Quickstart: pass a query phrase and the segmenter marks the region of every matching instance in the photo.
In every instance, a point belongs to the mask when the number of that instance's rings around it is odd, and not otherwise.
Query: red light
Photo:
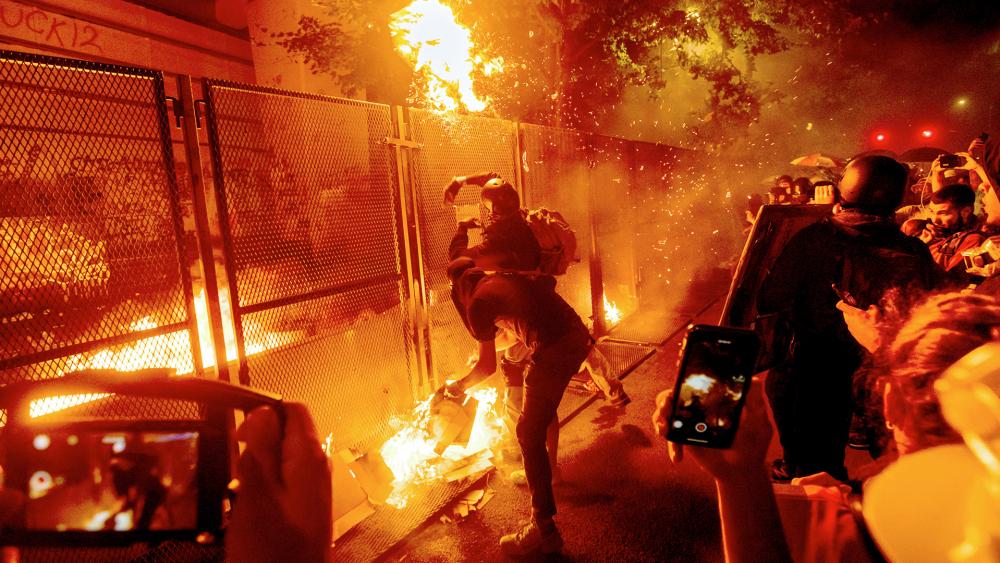
[[[933,135],[933,131],[928,129],[926,129],[921,132],[922,137],[927,138],[931,138]]]
[[[875,136],[875,140],[879,142],[882,142],[886,140],[886,135],[881,133],[880,133]]]

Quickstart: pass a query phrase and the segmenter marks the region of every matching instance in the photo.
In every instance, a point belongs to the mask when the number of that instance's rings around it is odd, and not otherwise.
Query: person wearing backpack
[[[448,254],[449,260],[465,257],[473,260],[478,267],[489,270],[535,271],[538,267],[541,259],[541,250],[538,242],[520,208],[520,198],[515,188],[495,173],[489,172],[467,177],[455,177],[445,189],[445,203],[451,205],[464,183],[481,186],[481,203],[487,210],[486,226],[478,217],[471,217],[458,223],[458,227],[449,245]],[[483,228],[483,242],[470,248],[468,232],[472,228]]]
[[[543,208],[528,211],[520,207],[520,198],[515,188],[493,171],[465,177],[456,177],[444,188],[444,205],[453,205],[460,190],[465,184],[481,186],[481,202],[488,212],[488,219],[481,244],[469,247],[468,229],[483,227],[477,217],[460,222],[449,246],[449,259],[470,258],[480,269],[509,272],[540,279],[545,284],[556,285],[555,276],[565,274],[568,267],[577,261],[575,234],[560,213]],[[505,383],[505,419],[512,430],[521,413],[525,369],[529,366],[531,351],[522,344],[514,344],[504,350],[499,367]],[[622,385],[611,373],[608,360],[595,345],[583,364],[595,387],[613,407],[623,407],[631,401]],[[548,431],[547,448],[555,482],[562,481],[557,462],[558,440],[558,424],[554,423]],[[524,470],[514,470],[509,477],[516,483],[525,485],[527,478]]]
[[[769,373],[765,386],[784,454],[772,467],[772,476],[779,480],[825,472],[843,481],[848,478],[844,462],[853,411],[852,376],[864,360],[863,350],[852,337],[837,306],[839,300],[863,310],[879,305],[884,292],[893,287],[905,292],[933,289],[941,283],[943,273],[935,264],[926,245],[916,238],[904,236],[893,221],[894,212],[902,200],[908,172],[904,165],[886,156],[868,156],[850,162],[840,183],[841,202],[834,206],[832,215],[799,231],[788,241],[765,278],[756,301],[760,314],[780,313],[789,321],[794,339],[787,362]]]

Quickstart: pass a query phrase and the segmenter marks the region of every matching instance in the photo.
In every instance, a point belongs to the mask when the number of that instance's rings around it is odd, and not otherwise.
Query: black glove
[[[465,180],[465,177],[454,177],[444,190],[444,201],[445,205],[454,205],[454,202]]]

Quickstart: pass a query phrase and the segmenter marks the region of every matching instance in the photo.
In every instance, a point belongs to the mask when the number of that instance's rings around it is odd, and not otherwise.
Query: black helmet
[[[500,178],[494,178],[487,181],[483,186],[481,194],[482,199],[488,201],[491,205],[491,213],[495,215],[509,215],[518,212],[520,205],[519,195],[514,187],[508,182]]]
[[[841,207],[853,208],[880,216],[889,216],[901,205],[908,178],[908,169],[902,164],[890,157],[878,155],[870,155],[853,160],[847,166],[839,186]]]

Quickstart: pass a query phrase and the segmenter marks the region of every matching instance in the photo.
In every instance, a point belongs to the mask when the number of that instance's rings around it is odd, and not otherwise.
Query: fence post
[[[596,176],[592,173],[587,183],[587,209],[588,227],[590,231],[590,246],[589,250],[590,280],[593,324],[593,337],[598,338],[607,335],[608,331],[605,318],[604,303],[604,286],[600,247],[598,241],[597,214],[594,207],[597,203],[595,198],[596,192],[593,180]],[[592,165],[594,156],[593,138],[591,138],[587,147],[588,166]]]
[[[418,213],[416,207],[416,197],[412,171],[411,150],[420,148],[412,139],[402,106],[392,106],[394,118],[393,123],[395,138],[386,139],[394,148],[396,162],[399,205],[400,230],[403,239],[402,260],[405,270],[406,296],[417,369],[416,379],[411,377],[411,391],[414,401],[419,401],[430,392],[432,371],[427,322],[427,306]]]
[[[207,328],[213,346],[215,366],[218,379],[232,383],[229,372],[228,355],[224,338],[223,323],[219,298],[219,288],[212,242],[212,232],[207,201],[207,192],[201,155],[194,96],[191,77],[187,75],[179,75],[177,79],[182,113],[182,124],[187,164],[192,187],[192,194],[201,277],[209,326],[203,327],[198,323],[198,331]]]

